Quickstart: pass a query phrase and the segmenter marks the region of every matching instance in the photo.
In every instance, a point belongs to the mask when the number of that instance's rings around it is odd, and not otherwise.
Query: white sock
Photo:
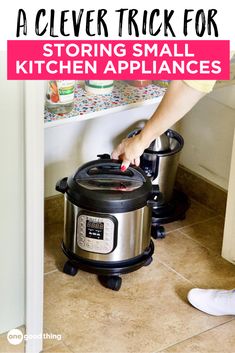
[[[189,291],[188,295],[188,299],[191,304],[198,309],[208,314],[216,316],[229,315],[235,315],[235,290],[222,290],[204,289],[194,288]]]

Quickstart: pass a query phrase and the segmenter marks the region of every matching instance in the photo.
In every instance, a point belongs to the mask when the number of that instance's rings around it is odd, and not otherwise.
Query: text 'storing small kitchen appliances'
[[[154,190],[158,190],[161,192],[161,196],[154,208],[152,214],[152,238],[164,238],[165,234],[164,227],[161,225],[185,218],[185,214],[189,206],[189,201],[187,196],[183,193],[174,189],[175,182],[180,152],[184,146],[184,141],[181,135],[174,131],[169,129],[163,134],[160,137],[156,138],[144,152],[140,159],[140,166],[145,172],[147,176],[151,178]],[[136,135],[141,131],[142,127],[138,127],[128,134],[129,138]]]
[[[124,172],[120,171],[121,161],[107,159],[107,155],[101,155],[99,159],[85,164],[76,171],[74,175],[64,178],[57,182],[56,190],[64,193],[65,201],[65,217],[64,236],[62,246],[64,252],[69,259],[64,266],[64,272],[74,276],[80,268],[86,271],[98,274],[98,278],[103,285],[117,291],[121,286],[120,274],[131,272],[151,263],[154,247],[151,237],[151,228],[152,208],[156,206],[157,201],[161,194],[157,191],[153,192],[150,178],[139,167],[131,166]]]

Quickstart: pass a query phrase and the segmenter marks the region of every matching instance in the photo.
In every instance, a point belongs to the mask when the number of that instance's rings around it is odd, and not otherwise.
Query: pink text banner
[[[101,80],[136,80],[177,80],[181,79],[190,80],[229,80],[229,40],[172,40],[164,41],[150,40],[146,41],[130,40],[117,41],[105,40],[90,40],[84,41],[80,40],[70,41],[55,40],[51,41],[37,40],[9,40],[7,52],[8,72],[8,80],[47,80],[58,79]]]

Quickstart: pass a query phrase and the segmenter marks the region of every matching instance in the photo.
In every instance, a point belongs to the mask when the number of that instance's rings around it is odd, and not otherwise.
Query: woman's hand
[[[140,161],[140,157],[143,153],[145,148],[146,148],[141,141],[140,135],[137,135],[130,138],[127,138],[123,140],[122,141],[115,149],[112,153],[112,158],[115,159],[121,159],[122,161],[121,170],[124,171],[128,168],[130,164],[134,164],[139,167]]]
[[[122,168],[123,172],[131,163],[138,166],[140,162],[140,157],[143,153],[145,149],[149,147],[150,143],[178,121],[206,94],[204,92],[190,86],[183,81],[171,81],[171,82],[161,102],[152,116],[147,122],[145,126],[138,135],[128,139],[124,139],[118,147],[113,151],[112,156],[113,159],[122,159]],[[202,80],[197,82],[203,82]]]

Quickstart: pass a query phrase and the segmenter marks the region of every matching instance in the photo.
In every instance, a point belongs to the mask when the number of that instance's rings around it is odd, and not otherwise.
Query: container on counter
[[[111,80],[86,80],[85,83],[85,89],[87,93],[96,95],[97,94],[109,94],[112,92],[113,88],[113,81]]]
[[[153,83],[152,82],[151,80],[130,80],[128,81],[127,82],[127,83],[135,87],[145,87]]]
[[[46,109],[50,112],[54,113],[55,114],[66,114],[72,111],[72,110],[74,106],[74,96],[75,84],[75,80],[59,80],[55,81],[48,81],[46,97]]]

